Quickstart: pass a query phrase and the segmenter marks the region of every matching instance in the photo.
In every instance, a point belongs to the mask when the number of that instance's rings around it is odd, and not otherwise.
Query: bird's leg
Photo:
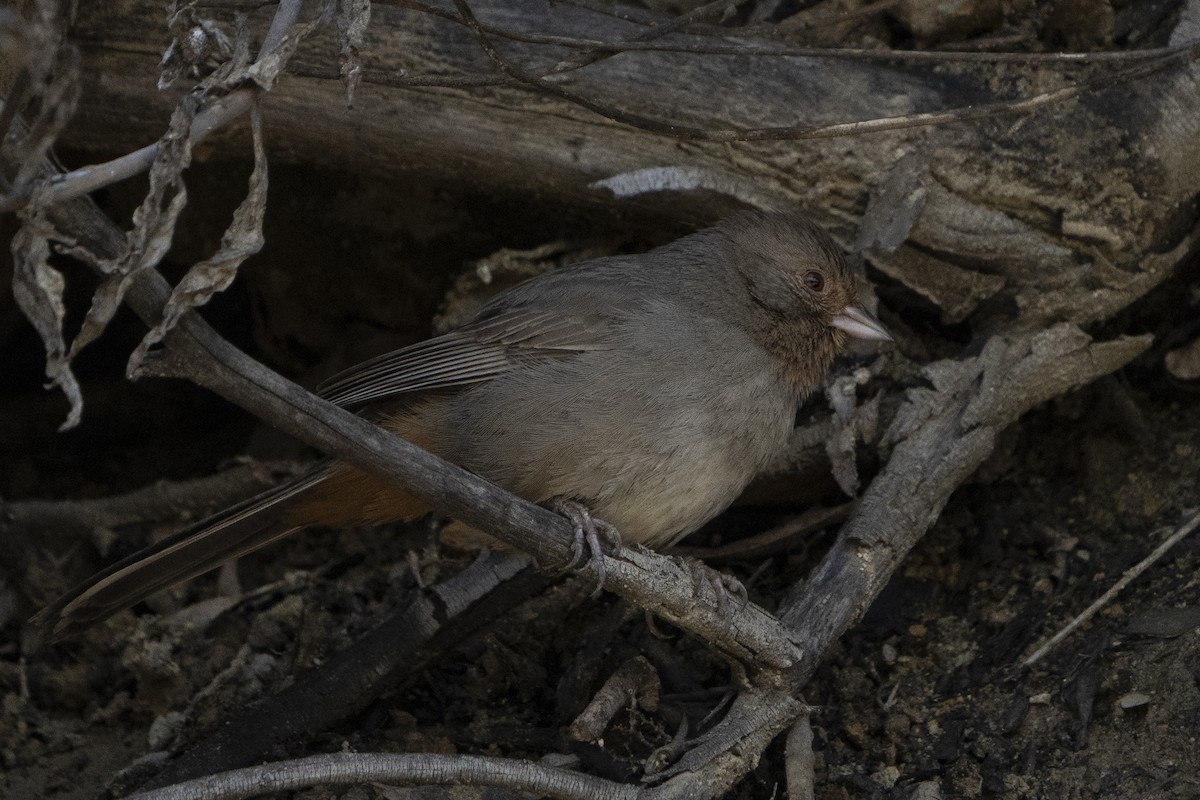
[[[738,598],[742,607],[749,603],[748,593],[743,584],[735,577],[709,566],[699,559],[688,556],[674,556],[691,574],[695,590],[698,592],[700,586],[705,583],[712,587],[717,599],[718,609],[728,622],[731,618],[729,611],[729,599],[731,595]]]
[[[579,567],[585,560],[584,547],[586,543],[589,553],[587,559],[596,573],[598,582],[593,596],[599,593],[603,587],[606,576],[601,539],[605,539],[613,547],[621,545],[621,537],[616,527],[600,519],[594,517],[583,503],[563,496],[556,496],[542,503],[546,508],[565,517],[571,522],[574,532],[573,555],[568,568]]]

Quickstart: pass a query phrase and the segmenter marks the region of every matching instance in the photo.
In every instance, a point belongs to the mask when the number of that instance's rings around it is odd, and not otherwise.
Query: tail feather
[[[289,510],[330,476],[330,466],[325,463],[290,481],[246,500],[177,533],[116,563],[82,583],[41,611],[31,620],[50,641],[79,633],[160,590],[202,574],[230,560],[250,553],[288,535],[302,526],[289,519]]]

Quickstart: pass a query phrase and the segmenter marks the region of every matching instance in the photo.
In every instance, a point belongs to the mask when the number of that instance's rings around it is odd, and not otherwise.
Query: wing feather
[[[533,356],[558,357],[611,347],[605,334],[612,330],[614,316],[597,313],[568,316],[552,311],[526,308],[499,311],[450,333],[373,358],[330,378],[317,388],[321,396],[339,405],[354,406],[411,392],[461,386],[488,380],[504,372],[521,359]]]

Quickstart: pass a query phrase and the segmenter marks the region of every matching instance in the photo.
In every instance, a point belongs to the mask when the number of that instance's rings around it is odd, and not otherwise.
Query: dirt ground
[[[862,623],[833,648],[810,686],[819,798],[1192,798],[1200,796],[1200,540],[1188,537],[1088,624],[1028,671],[1019,662],[1145,555],[1197,504],[1200,445],[1198,388],[1169,380],[1158,347],[1119,374],[1034,411],[1009,430],[993,458],[956,495]],[[86,798],[126,792],[173,750],[186,749],[230,711],[286,686],[370,629],[417,587],[453,573],[467,558],[438,548],[429,523],[382,530],[312,531],[242,561],[236,575],[208,576],[126,612],[75,640],[25,654],[28,615],[73,581],[180,524],[171,522],[41,533],[0,526],[0,795],[15,798]],[[280,756],[342,751],[478,753],[536,758],[559,752],[594,774],[636,782],[649,753],[670,742],[685,716],[694,736],[731,681],[728,666],[666,625],[648,626],[643,615],[579,580],[535,598],[442,655],[365,711],[329,730],[297,734]],[[282,169],[274,179],[267,241],[281,242],[205,314],[227,334],[286,374],[309,382],[338,363],[425,335],[445,291],[466,263],[502,246],[528,247],[566,236],[576,246],[645,247],[654,240],[611,219],[569,219],[541,227],[508,221],[538,219],[536,210],[491,198],[488,230],[460,237],[452,199],[429,190],[424,220],[363,221],[352,203],[316,203],[309,173]],[[141,330],[131,318],[87,354],[80,367],[88,409],[80,431],[55,434],[66,404],[40,389],[41,349],[6,297],[0,311],[0,370],[13,377],[0,387],[0,496],[5,500],[109,497],[160,480],[187,480],[229,468],[242,453],[265,459],[306,455],[203,391],[174,382],[123,382],[123,362]],[[664,686],[656,709],[632,707],[620,712],[600,742],[569,742],[564,729],[605,676],[638,652],[654,663]],[[725,565],[745,582],[753,600],[773,609],[785,587],[812,567],[834,533],[827,530],[766,561]],[[1177,331],[1195,317],[1195,265],[1098,335]],[[735,509],[699,535],[697,544],[763,528],[800,510],[786,506]],[[783,744],[778,741],[731,798],[783,797]],[[193,182],[197,208],[245,178],[212,166]],[[220,225],[195,219],[172,256],[179,264],[214,241]],[[395,790],[360,787],[308,791],[304,797],[401,797]],[[362,279],[352,286],[322,264],[352,264]],[[128,209],[132,192],[108,196],[110,210]],[[333,182],[343,198],[356,198],[353,185]],[[344,236],[321,236],[336,224]]]

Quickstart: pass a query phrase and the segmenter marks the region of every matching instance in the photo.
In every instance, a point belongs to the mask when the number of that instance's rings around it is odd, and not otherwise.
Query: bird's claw
[[[621,537],[616,527],[605,521],[594,517],[586,506],[578,501],[562,497],[555,497],[544,503],[548,509],[565,517],[571,522],[574,534],[572,549],[572,557],[565,569],[580,568],[586,563],[590,564],[597,577],[597,585],[592,596],[599,595],[607,575],[601,538],[614,547],[621,545]],[[588,553],[586,557],[583,549],[586,543]]]
[[[743,584],[735,577],[709,566],[698,559],[690,557],[677,557],[692,576],[694,593],[698,594],[701,586],[706,584],[712,588],[716,597],[718,611],[724,619],[727,627],[731,622],[732,616],[729,602],[731,595],[739,599],[739,607],[743,608],[749,604],[748,592]]]

